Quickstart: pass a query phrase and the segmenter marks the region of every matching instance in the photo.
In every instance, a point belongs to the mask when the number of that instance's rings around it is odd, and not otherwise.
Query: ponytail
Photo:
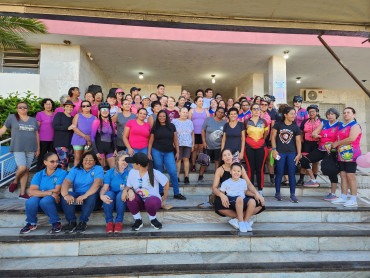
[[[153,161],[151,160],[149,160],[148,165],[148,172],[150,184],[154,187],[154,174]]]

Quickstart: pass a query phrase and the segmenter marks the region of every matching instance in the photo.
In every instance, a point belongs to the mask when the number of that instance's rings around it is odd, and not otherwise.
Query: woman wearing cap
[[[98,197],[98,191],[103,182],[104,176],[104,169],[100,166],[96,155],[91,152],[83,154],[82,159],[79,164],[71,169],[63,182],[61,189],[61,193],[62,197],[61,201],[63,210],[68,223],[64,228],[65,233],[72,233],[75,231],[78,233],[84,233],[86,229],[89,218],[95,206],[96,200]],[[77,225],[76,221],[75,208],[77,205],[81,205],[81,213],[79,219],[79,224]],[[71,184],[73,185],[73,192],[68,190]]]
[[[138,111],[137,116],[135,120],[130,120],[126,123],[123,134],[123,141],[126,147],[128,152],[131,157],[135,153],[143,153],[148,154],[148,149],[149,137],[151,128],[149,124],[145,122],[147,115],[147,110],[141,107]]]
[[[151,107],[152,113],[148,118],[147,122],[149,123],[150,127],[154,127],[153,126],[156,120],[158,112],[161,110],[161,105],[159,101],[154,101],[151,103]]]
[[[3,126],[0,130],[0,136],[2,136],[9,127],[11,134],[10,152],[13,153],[17,169],[14,180],[9,187],[9,192],[13,193],[17,187],[19,181],[21,185],[21,189],[19,199],[28,199],[29,197],[26,193],[26,186],[28,181],[29,173],[34,157],[39,155],[40,150],[39,139],[39,132],[38,134],[39,127],[36,119],[32,117],[28,116],[28,104],[25,102],[18,102],[16,108],[17,112],[8,116]],[[4,163],[2,167],[6,166]]]
[[[91,145],[91,141],[90,137],[91,133],[92,125],[96,117],[91,114],[91,103],[86,100],[82,100],[81,105],[82,113],[76,114],[72,122],[75,127],[73,130],[74,132],[71,142],[74,152],[74,166],[78,165],[81,159],[83,153],[85,149],[85,146],[89,148]]]
[[[122,224],[124,216],[124,212],[126,207],[126,203],[122,201],[121,197],[123,189],[127,184],[127,180],[129,172],[131,169],[125,160],[128,155],[125,151],[120,151],[117,155],[115,161],[115,167],[107,171],[104,178],[103,186],[100,191],[100,198],[103,202],[103,206],[105,215],[106,225],[106,233],[117,232],[122,232]],[[117,215],[115,219],[115,223],[113,226],[113,211],[115,207]]]
[[[115,88],[113,88],[114,90],[110,89],[110,91],[107,97],[107,98],[106,102],[109,103],[110,107],[109,114],[110,112],[110,117],[112,118],[119,112],[119,108],[116,106],[117,98],[115,93]]]
[[[149,97],[145,95],[142,98],[142,107],[146,109],[148,114],[147,113],[146,121],[145,119],[146,123],[149,117],[153,112],[152,113],[150,102],[151,102]]]
[[[116,123],[117,129],[117,150],[119,151],[126,150],[126,147],[123,141],[123,134],[124,128],[126,124],[129,120],[133,120],[136,119],[136,115],[130,112],[131,110],[131,103],[127,100],[123,100],[121,108],[122,112],[117,113],[112,119],[112,121]]]
[[[113,168],[115,161],[114,157],[117,153],[116,137],[115,130],[115,125],[111,119],[110,112],[111,104],[104,102],[99,104],[99,118],[94,120],[91,129],[91,143],[94,151],[99,160],[100,160],[103,167],[108,163],[109,168]]]
[[[168,116],[170,124],[174,119],[180,118],[179,117],[179,109],[175,106],[176,102],[175,98],[170,96],[168,99],[168,107],[167,107],[164,109]]]
[[[116,104],[116,106],[120,108],[122,106],[122,102],[124,97],[124,91],[122,89],[118,88],[117,88],[115,92],[117,101]]]
[[[57,233],[61,231],[61,220],[58,214],[57,206],[60,202],[60,194],[61,186],[67,174],[67,172],[61,169],[57,168],[59,160],[56,154],[52,152],[49,152],[43,156],[45,169],[35,174],[31,182],[29,191],[30,197],[25,203],[26,219],[27,224],[21,229],[20,233],[25,234],[37,229],[37,214],[40,207],[49,218],[49,222],[52,226],[51,233]]]
[[[337,148],[341,182],[341,197],[331,202],[335,204],[344,204],[345,207],[357,207],[357,185],[356,174],[357,166],[356,161],[359,156],[361,156],[360,142],[362,135],[362,129],[358,122],[355,120],[356,111],[351,107],[346,107],[343,112],[343,116],[344,122],[339,124],[337,141],[328,147],[328,149]],[[350,199],[347,201],[348,185],[350,188]]]
[[[37,171],[41,171],[44,165],[43,160],[44,155],[48,152],[55,152],[53,145],[54,130],[52,124],[55,113],[53,111],[55,107],[55,104],[52,99],[46,98],[41,101],[41,106],[44,107],[44,110],[37,113],[36,115],[36,119],[39,126],[40,153],[38,157],[37,166]]]
[[[68,92],[69,100],[74,104],[74,108],[71,114],[73,116],[75,116],[77,114],[80,107],[82,101],[79,97],[80,95],[80,91],[78,87],[71,87]]]
[[[192,120],[194,127],[195,142],[194,143],[194,149],[192,153],[192,172],[196,172],[196,162],[197,152],[199,149],[199,153],[201,153],[203,149],[203,145],[201,133],[202,126],[206,118],[209,117],[209,113],[207,109],[202,108],[204,103],[203,98],[204,97],[198,96],[194,99],[196,107],[195,108],[190,110],[189,115],[189,119]]]
[[[238,109],[231,107],[228,112],[229,122],[224,125],[223,132],[223,136],[221,146],[221,150],[228,149],[232,151],[234,158],[234,162],[238,162],[243,159],[245,146],[245,127],[243,123],[237,121],[238,113]]]
[[[133,101],[134,103],[132,104],[131,111],[132,113],[137,114],[138,110],[142,107],[141,102],[141,96],[138,94],[133,97]]]
[[[312,135],[315,130],[319,127],[322,122],[321,118],[319,116],[319,110],[318,106],[313,104],[307,107],[307,111],[309,115],[309,119],[303,121],[300,127],[302,134],[301,140],[303,141],[302,148],[302,154],[303,156],[307,155],[315,150],[317,150],[318,146],[319,139],[314,137]],[[297,185],[301,186],[303,185],[307,187],[318,187],[319,185],[316,180],[319,168],[318,162],[314,162],[316,163],[312,163],[312,168],[315,179],[311,180],[304,184],[304,176],[306,172],[305,168],[301,168],[300,173],[300,177],[298,181],[297,180]]]
[[[61,169],[67,170],[70,157],[71,149],[71,141],[73,134],[73,130],[76,126],[72,124],[73,120],[73,116],[71,114],[75,106],[72,101],[67,101],[63,104],[64,110],[63,114],[62,112],[56,113],[53,120],[54,136],[54,147],[59,158],[59,165],[63,168]]]
[[[293,97],[293,103],[296,114],[295,121],[299,128],[304,120],[309,118],[308,115],[307,110],[303,108],[302,109],[302,104],[303,100],[302,96],[298,95],[297,95]]]
[[[93,92],[91,92],[87,91],[85,94],[85,100],[90,102],[91,106],[91,114],[96,117],[98,117],[98,105],[95,104],[95,98]],[[81,112],[84,110],[80,109],[80,113]]]
[[[308,154],[302,156],[301,163],[302,169],[305,169],[310,177],[310,181],[304,185],[310,184],[310,186],[314,185],[318,185],[316,178],[310,166],[310,163],[316,164],[323,159],[327,154],[328,146],[337,140],[337,134],[339,126],[339,121],[337,120],[339,116],[339,112],[334,108],[331,108],[326,111],[326,116],[327,120],[321,121],[316,129],[312,133],[312,137],[318,140],[318,146]],[[331,182],[331,192],[323,200],[332,201],[337,199],[336,192],[338,180],[338,176],[336,175],[330,175],[329,178]],[[336,156],[336,152],[331,152],[330,155]],[[309,113],[310,115],[310,109],[308,109]]]
[[[179,147],[177,135],[176,128],[171,122],[170,124],[166,111],[162,110],[157,114],[157,119],[151,131],[148,148],[148,155],[149,159],[153,160],[155,169],[163,172],[163,166],[165,166],[167,171],[170,176],[171,182],[173,187],[174,195],[174,199],[187,200],[179,191],[178,178],[177,174],[176,163],[179,159]],[[174,156],[174,151],[176,151],[176,156]]]
[[[122,201],[126,201],[127,206],[136,221],[132,227],[132,231],[138,231],[143,225],[142,218],[140,212],[141,210],[145,209],[149,215],[149,219],[152,226],[156,229],[162,229],[162,224],[157,219],[157,212],[160,208],[169,209],[171,206],[166,206],[165,201],[167,197],[169,188],[169,182],[166,176],[160,172],[153,169],[152,163],[144,153],[137,153],[132,157],[126,157],[125,162],[133,164],[133,170],[130,171],[127,181],[127,185],[123,191],[122,196]],[[162,198],[159,190],[159,184],[164,185],[164,192]]]
[[[280,192],[281,181],[286,167],[288,171],[290,190],[290,200],[294,203],[298,203],[298,200],[295,195],[295,189],[296,185],[295,174],[296,167],[301,157],[301,131],[294,121],[296,115],[294,107],[286,107],[282,113],[282,121],[277,121],[272,130],[271,141],[273,152],[273,157],[276,161],[277,167],[275,186],[276,190],[275,197],[278,201],[283,201]]]

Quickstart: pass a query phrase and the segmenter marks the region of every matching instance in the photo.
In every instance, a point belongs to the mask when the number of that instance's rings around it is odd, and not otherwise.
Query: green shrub
[[[21,97],[18,91],[14,93],[10,93],[8,97],[4,98],[3,96],[0,96],[0,127],[2,127],[5,121],[10,114],[16,113],[16,107],[17,103],[22,102],[26,102],[28,105],[28,116],[35,117],[37,113],[45,109],[41,105],[42,98],[36,96],[28,90],[26,96]],[[0,139],[0,141],[6,139],[10,137],[10,131],[8,130]],[[56,108],[60,106],[60,102],[54,100]]]

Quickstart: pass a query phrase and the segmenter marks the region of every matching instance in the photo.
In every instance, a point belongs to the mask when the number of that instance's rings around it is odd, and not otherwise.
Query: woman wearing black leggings
[[[257,179],[258,190],[261,196],[263,187],[264,179],[263,167],[268,154],[268,150],[265,143],[265,140],[268,135],[269,127],[266,121],[259,116],[260,108],[259,104],[256,103],[251,106],[252,115],[251,118],[245,120],[246,137],[245,152],[245,160],[246,160],[248,176],[252,184],[254,184],[254,176],[256,173]]]

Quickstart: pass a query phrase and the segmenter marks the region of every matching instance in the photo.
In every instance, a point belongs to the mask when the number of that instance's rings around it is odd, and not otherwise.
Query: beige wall
[[[140,94],[141,96],[145,95],[149,96],[152,93],[156,93],[157,91],[157,85],[159,84],[140,84],[120,83],[114,83],[113,82],[112,87],[116,87],[120,88],[124,90],[125,94],[129,94],[130,93],[130,89],[133,87],[141,88]],[[177,99],[181,94],[182,86],[180,85],[166,85],[165,83],[165,94],[168,96],[172,96],[176,98]]]
[[[253,97],[251,96],[256,95],[263,96],[264,94],[264,74],[254,73],[255,74],[248,75],[240,84],[235,87],[234,96],[231,97],[238,98],[242,92],[245,92],[245,96]]]

